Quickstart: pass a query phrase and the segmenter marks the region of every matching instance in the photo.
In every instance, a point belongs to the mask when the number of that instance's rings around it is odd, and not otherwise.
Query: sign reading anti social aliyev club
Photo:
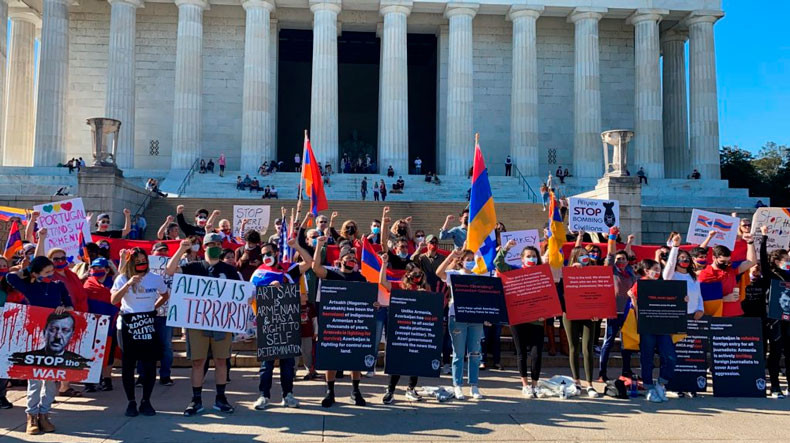
[[[167,314],[167,326],[214,331],[240,333],[245,332],[246,320],[253,311],[249,301],[256,291],[253,283],[249,282],[179,274],[174,274]]]
[[[620,222],[619,203],[617,200],[604,200],[588,199],[571,197],[569,200],[569,228],[571,232],[577,232],[582,231],[586,232],[603,233],[609,232],[610,227],[619,226]]]

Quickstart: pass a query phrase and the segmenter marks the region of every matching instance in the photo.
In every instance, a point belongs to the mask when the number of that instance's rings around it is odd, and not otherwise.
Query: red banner
[[[502,281],[509,321],[511,326],[562,315],[562,308],[557,293],[550,267],[547,263],[539,266],[519,269],[506,272],[500,274]]]
[[[564,292],[566,315],[569,320],[582,320],[612,318],[617,316],[615,293],[612,268],[605,266],[587,266],[585,267],[566,267],[562,269],[563,274]]]
[[[655,260],[655,253],[662,245],[633,245],[632,250],[638,261],[645,259],[650,259]],[[734,248],[732,252],[732,261],[736,263],[746,259],[746,242],[742,240],[737,240]],[[568,242],[563,245],[562,250],[563,256],[567,260],[575,243]],[[597,245],[604,255],[607,249],[607,244],[603,243],[583,243],[582,246],[593,245]],[[679,249],[688,251],[700,245],[682,245]],[[709,247],[708,254],[708,262],[712,262],[712,251]],[[625,244],[617,244],[617,250],[621,250],[625,248]]]

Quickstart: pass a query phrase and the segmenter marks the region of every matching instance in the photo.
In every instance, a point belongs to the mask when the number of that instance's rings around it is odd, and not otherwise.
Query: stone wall
[[[78,191],[76,195],[82,198],[86,211],[93,212],[95,216],[102,212],[110,214],[113,230],[122,228],[124,220],[123,210],[129,208],[133,217],[145,202],[148,194],[146,190],[115,174],[114,170],[110,168],[85,168],[78,175]]]
[[[642,206],[642,243],[647,244],[662,244],[666,243],[669,233],[673,231],[680,232],[683,237],[686,235],[693,208],[669,207],[652,207]],[[733,208],[698,208],[727,215],[732,214]],[[745,217],[751,219],[755,209],[747,209],[739,208],[737,214],[740,217]]]

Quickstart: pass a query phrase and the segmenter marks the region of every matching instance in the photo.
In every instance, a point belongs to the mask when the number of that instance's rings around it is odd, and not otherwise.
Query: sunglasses
[[[52,260],[54,262],[66,262],[67,260],[65,256],[60,256],[62,257],[53,257]]]

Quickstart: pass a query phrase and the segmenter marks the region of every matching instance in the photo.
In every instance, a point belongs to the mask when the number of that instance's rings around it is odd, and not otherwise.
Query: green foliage
[[[752,197],[769,197],[773,206],[790,206],[790,157],[790,149],[784,145],[778,145],[773,142],[768,142],[760,150],[756,156],[737,146],[725,146],[721,148],[720,157],[722,179],[728,180],[731,187],[742,188],[748,188]]]

